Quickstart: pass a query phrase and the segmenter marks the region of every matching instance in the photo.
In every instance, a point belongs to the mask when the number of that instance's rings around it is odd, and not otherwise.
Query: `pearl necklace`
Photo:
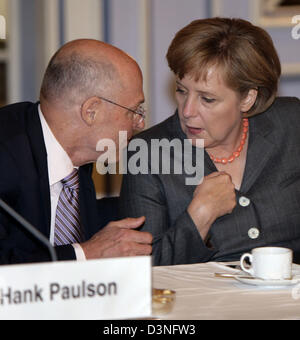
[[[249,123],[248,118],[244,118],[243,121],[243,132],[242,136],[238,149],[234,152],[233,152],[231,156],[227,158],[226,157],[220,158],[214,157],[213,155],[209,154],[209,155],[211,159],[214,163],[220,163],[225,165],[228,163],[232,163],[235,159],[239,157],[242,151],[246,141],[249,127]]]

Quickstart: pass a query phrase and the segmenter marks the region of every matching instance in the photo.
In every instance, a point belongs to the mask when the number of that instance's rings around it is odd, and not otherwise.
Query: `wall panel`
[[[207,1],[201,0],[188,0],[184,1],[180,0],[151,0],[151,52],[150,64],[151,74],[151,125],[155,124],[165,119],[173,113],[175,108],[174,97],[174,80],[173,76],[169,70],[165,56],[168,48],[176,32],[188,24],[193,20],[206,17],[209,10],[209,5]]]

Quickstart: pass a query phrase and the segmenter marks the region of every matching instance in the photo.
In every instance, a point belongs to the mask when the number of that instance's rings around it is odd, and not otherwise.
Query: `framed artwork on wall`
[[[266,29],[272,29],[277,28],[287,32],[288,36],[287,40],[294,44],[300,45],[300,22],[300,0],[252,0],[253,23]],[[286,61],[282,63],[282,74],[286,77],[300,77],[300,61],[286,62]],[[276,32],[280,32],[277,29]]]
[[[254,18],[257,24],[264,27],[289,27],[294,25],[293,19],[296,15],[300,15],[300,0],[254,0],[253,3]]]

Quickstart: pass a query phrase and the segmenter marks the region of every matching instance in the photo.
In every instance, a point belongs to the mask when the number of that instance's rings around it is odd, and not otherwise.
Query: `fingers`
[[[124,241],[137,243],[144,244],[151,244],[153,240],[152,234],[148,232],[144,232],[132,230],[125,229],[120,233],[122,233],[120,237],[122,239],[123,243]]]
[[[152,251],[152,246],[147,244],[143,244],[132,242],[126,242],[128,243],[123,243],[119,245],[118,250],[115,250],[115,254],[118,254],[119,257],[121,253],[121,256],[144,256],[151,255]]]
[[[143,215],[142,217],[136,218],[127,218],[122,220],[114,221],[110,222],[107,226],[107,227],[124,229],[121,237],[123,240],[127,240],[139,243],[142,243],[151,244],[153,240],[152,234],[148,232],[144,232],[132,230],[130,229],[135,229],[141,226],[145,222],[145,218]]]
[[[233,191],[234,189],[234,184],[233,184],[231,176],[227,173],[223,171],[219,172],[214,172],[204,177],[204,179],[202,183],[197,186],[195,190],[193,195],[194,197],[202,193],[205,188],[211,188],[209,189],[214,190],[220,185],[225,185],[223,184],[230,186]],[[207,192],[204,193],[207,194]]]
[[[120,220],[117,221],[113,221],[108,224],[108,226],[121,228],[128,229],[134,229],[139,227],[145,222],[145,218],[143,215],[142,217],[136,218],[127,218]]]
[[[213,172],[206,176],[204,177],[207,178],[211,178],[219,176],[224,173],[226,172],[222,172],[216,171],[217,172]]]
[[[137,256],[150,255],[152,251],[152,235],[147,232],[142,232],[134,230],[116,227],[109,225],[97,233],[88,241],[81,244],[87,259],[98,258],[120,257],[127,256]]]
[[[122,257],[125,256],[141,256],[150,255],[152,251],[152,245],[153,238],[151,234],[147,232],[142,232],[133,229],[140,227],[145,221],[145,217],[141,217],[139,218],[128,218],[121,220],[111,222],[97,233],[89,240],[81,244],[87,259],[96,258]]]
[[[151,244],[153,240],[152,234],[151,234],[147,232],[143,232],[134,230],[130,230],[140,227],[145,221],[145,217],[143,215],[142,217],[136,218],[128,218],[121,220],[111,222],[108,226],[123,229],[122,233],[121,238],[124,241],[129,241],[139,243]]]
[[[232,179],[230,175],[231,174],[229,174],[224,171],[217,171],[219,172],[214,172],[206,176],[205,175],[205,179],[210,179],[218,177],[224,177],[230,179],[231,182],[232,180]]]
[[[188,207],[188,212],[193,220],[201,235],[204,238],[212,224],[218,217],[223,216],[232,212],[236,205],[236,197],[235,188],[230,175],[225,172],[214,172],[205,177],[203,182],[197,186],[194,192],[193,199]]]

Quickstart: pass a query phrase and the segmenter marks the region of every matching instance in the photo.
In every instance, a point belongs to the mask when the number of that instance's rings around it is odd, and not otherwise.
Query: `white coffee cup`
[[[283,280],[292,278],[292,250],[286,248],[276,247],[260,247],[252,250],[251,254],[249,253],[243,254],[240,260],[240,265],[244,272],[250,273],[254,277],[266,280]],[[245,260],[248,259],[251,265],[250,267],[245,267]]]

